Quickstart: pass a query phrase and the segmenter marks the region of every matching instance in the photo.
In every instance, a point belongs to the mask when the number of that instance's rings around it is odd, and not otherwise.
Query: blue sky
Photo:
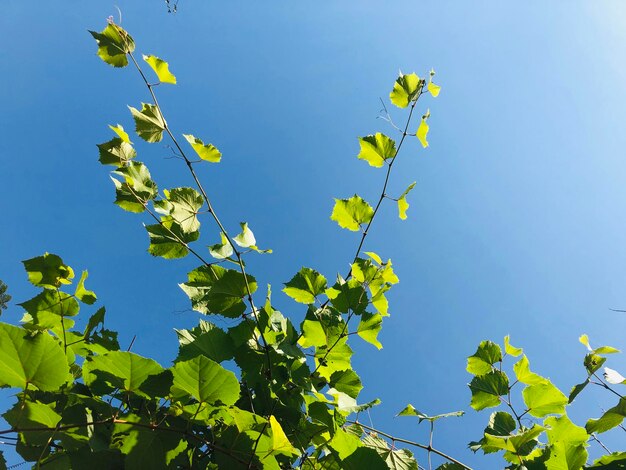
[[[470,410],[465,361],[480,341],[511,334],[513,345],[524,347],[534,369],[566,391],[585,377],[578,335],[588,333],[594,343],[624,347],[626,315],[608,309],[626,309],[625,190],[626,44],[626,7],[620,2],[502,2],[337,1],[333,2],[206,2],[181,0],[177,15],[168,15],[162,2],[117,0],[125,26],[137,41],[139,51],[167,59],[180,84],[157,88],[168,121],[177,133],[192,133],[215,144],[224,154],[222,163],[204,168],[200,175],[225,223],[233,232],[241,219],[249,222],[261,246],[274,248],[274,255],[249,259],[250,268],[261,284],[272,283],[278,308],[298,322],[304,310],[278,291],[302,265],[315,268],[330,278],[345,272],[358,242],[357,235],[339,229],[329,218],[333,199],[358,193],[372,202],[379,193],[384,173],[356,159],[359,135],[394,131],[377,116],[399,70],[424,74],[433,66],[443,89],[438,99],[423,102],[431,111],[430,147],[424,151],[414,139],[403,150],[392,177],[391,190],[398,193],[415,180],[408,221],[400,221],[391,201],[377,219],[365,247],[393,260],[401,282],[390,295],[391,313],[380,336],[384,350],[358,345],[355,366],[365,383],[362,399],[382,398],[383,404],[371,413],[372,424],[399,436],[424,441],[428,429],[393,416],[409,402],[426,413],[468,410],[466,417],[440,425],[435,436],[437,446],[480,468],[498,468],[496,461],[470,455],[465,443],[480,437],[489,415]],[[118,15],[112,3],[71,1],[60,3],[7,0],[0,21],[6,39],[0,64],[0,116],[4,223],[0,235],[0,274],[17,303],[33,296],[19,261],[50,251],[60,255],[77,270],[89,269],[91,287],[108,310],[108,327],[121,330],[124,345],[137,335],[133,351],[169,363],[177,349],[173,327],[192,327],[198,319],[177,285],[196,264],[192,258],[171,262],[149,257],[142,218],[113,206],[113,187],[94,146],[111,138],[106,124],[132,125],[127,108],[149,98],[133,70],[115,70],[99,61],[87,29],[102,30],[109,15]],[[190,184],[183,167],[167,157],[168,149],[135,140],[140,156],[162,188]],[[612,397],[593,391],[569,411],[579,424],[614,404]],[[1,319],[15,323],[22,315],[15,302]],[[613,356],[608,364],[626,375],[626,358]],[[216,242],[218,232],[205,224],[206,244]],[[617,437],[605,439],[608,446],[619,450]]]

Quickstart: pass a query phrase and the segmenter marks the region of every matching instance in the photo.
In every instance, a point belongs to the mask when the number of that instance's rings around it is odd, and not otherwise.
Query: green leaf
[[[429,82],[427,86],[428,91],[434,98],[438,97],[439,93],[440,93],[441,87],[432,82],[432,80],[435,74],[434,70],[430,70],[430,75]]]
[[[124,129],[122,125],[118,124],[115,126],[111,125],[107,126],[117,135],[119,139],[125,143],[129,143],[128,144],[132,143],[128,134]]]
[[[183,136],[192,147],[197,154],[202,160],[214,163],[220,162],[222,156],[220,152],[216,147],[211,144],[205,144],[201,139],[197,138],[190,134],[183,134]]]
[[[336,371],[330,376],[329,385],[340,392],[344,393],[352,398],[356,399],[363,387],[362,383],[358,375],[353,370],[349,369],[350,370]]]
[[[382,345],[377,338],[379,333],[382,328],[382,316],[378,313],[373,314],[365,312],[361,315],[361,319],[357,329],[357,334],[364,340],[373,345],[378,349],[382,349]]]
[[[444,418],[453,417],[459,417],[464,415],[466,413],[463,411],[459,411],[451,412],[430,416],[417,410],[412,404],[408,404],[403,410],[399,412],[397,416],[413,416],[418,417],[420,423],[425,420],[431,422]]]
[[[111,177],[116,189],[116,198],[115,203],[123,209],[130,212],[139,213],[143,212],[147,203],[158,195],[158,189],[156,183],[152,180],[148,168],[141,162],[132,161],[126,166],[121,167],[111,173],[122,178],[121,180]]]
[[[390,94],[390,99],[393,104],[401,108],[406,108],[409,104],[411,102],[415,100],[419,94],[423,85],[422,81],[415,73],[409,74],[403,74],[401,73],[397,79]]]
[[[226,259],[232,255],[234,251],[232,246],[228,239],[223,232],[220,233],[221,239],[221,243],[209,246],[209,252],[214,258],[219,259]]]
[[[289,296],[297,302],[307,304],[313,304],[317,296],[325,292],[327,286],[326,279],[322,274],[310,268],[304,267],[289,281],[285,285],[283,292]]]
[[[356,436],[340,428],[334,434],[328,445],[336,454],[341,460],[346,459],[360,447],[362,446],[360,439]]]
[[[29,338],[27,330],[0,322],[0,370],[4,371],[0,375],[0,386],[6,386],[26,389],[28,385],[33,385],[41,390],[48,391],[58,390],[68,379],[69,369],[64,351],[57,341],[47,333],[38,334]]]
[[[150,238],[150,243],[148,251],[151,255],[162,257],[166,259],[173,259],[185,257],[189,253],[188,244],[197,240],[199,236],[199,232],[185,233],[177,223],[168,221],[157,224],[145,226]]]
[[[115,67],[124,67],[128,65],[128,61],[126,54],[134,51],[135,47],[133,39],[126,31],[116,24],[109,23],[105,29],[101,32],[89,31],[96,41],[98,45],[97,55],[106,63]]]
[[[547,379],[535,373],[530,371],[529,362],[525,354],[517,363],[514,364],[513,369],[518,381],[527,385],[534,385],[549,382]]]
[[[572,403],[578,394],[589,384],[590,380],[588,377],[585,381],[572,387],[568,399],[568,403]]]
[[[397,152],[394,140],[381,133],[377,133],[374,135],[367,135],[369,136],[359,138],[360,148],[360,153],[356,156],[360,159],[367,161],[371,166],[381,168],[387,159],[391,159],[395,157]]]
[[[39,402],[27,400],[11,409],[7,412],[3,414],[4,419],[14,428],[38,428],[45,427],[53,429],[57,426],[62,417],[57,413],[48,405]],[[36,445],[43,446],[50,440],[50,433],[34,432],[21,432],[21,438],[30,445]]]
[[[176,363],[172,370],[174,377],[172,392],[175,396],[180,397],[190,395],[201,403],[213,405],[221,404],[226,406],[235,404],[239,397],[240,391],[239,383],[235,375],[210,359],[203,356],[198,356],[190,360]]]
[[[255,237],[253,233],[249,228],[247,223],[241,221],[240,225],[243,231],[232,239],[239,247],[248,248],[256,245],[256,241]]]
[[[482,341],[479,345],[476,352],[472,356],[468,357],[466,371],[474,375],[481,376],[487,374],[492,371],[494,363],[502,361],[502,355],[500,346],[490,341]]]
[[[269,420],[272,437],[272,442],[270,454],[277,453],[289,456],[296,456],[300,453],[290,442],[281,426],[274,416],[271,414]]]
[[[428,148],[429,144],[427,140],[427,136],[429,131],[429,126],[427,122],[430,116],[430,112],[431,111],[427,110],[426,114],[423,115],[416,133],[416,135],[421,144],[422,144],[423,148]]]
[[[589,434],[596,433],[603,433],[621,424],[626,415],[626,398],[621,398],[615,407],[608,409],[599,419],[591,419],[586,423],[585,428]]]
[[[351,279],[347,281],[337,282],[333,287],[326,289],[326,294],[331,301],[332,305],[340,312],[345,313],[352,311],[357,314],[363,313],[368,305],[368,299],[367,294],[361,282],[355,279]]]
[[[119,137],[115,137],[109,141],[98,145],[97,146],[99,150],[99,160],[102,165],[113,165],[116,167],[120,167],[124,166],[136,156],[136,152],[129,140],[127,141]],[[108,126],[120,135],[125,135],[127,139],[128,137],[121,126],[116,127]]]
[[[604,456],[594,461],[590,468],[600,468],[604,470],[621,470],[626,469],[626,452],[614,452]]]
[[[592,348],[590,344],[589,339],[587,334],[584,334],[579,337],[579,341],[593,354],[602,354],[602,355],[618,353],[621,351],[611,346],[603,346],[596,348]]]
[[[397,201],[398,208],[399,214],[399,218],[402,220],[406,220],[407,216],[406,213],[409,207],[410,207],[407,201],[406,197],[411,190],[416,186],[416,182],[412,182],[407,188],[401,195]]]
[[[237,317],[245,311],[245,305],[242,300],[248,293],[246,286],[246,280],[240,272],[228,269],[216,265],[202,266],[188,273],[188,282],[179,285],[191,300],[193,309],[205,314],[218,313],[225,316],[233,318]],[[247,281],[251,293],[255,292],[258,286],[254,277],[247,275]]]
[[[143,60],[146,61],[156,74],[160,82],[162,83],[177,84],[176,78],[169,70],[169,64],[161,59],[155,56],[151,55],[143,55]]]
[[[571,444],[582,444],[586,443],[589,437],[585,428],[576,425],[565,415],[558,417],[552,416],[545,419],[543,425],[548,426],[547,433],[549,443],[553,444],[559,442],[563,442]]]
[[[135,122],[135,129],[137,134],[144,140],[151,143],[160,142],[162,139],[162,134],[166,127],[166,123],[159,109],[156,105],[146,103],[142,103],[142,107],[141,111],[129,106],[129,110],[130,110]]]
[[[361,224],[369,223],[373,217],[374,211],[370,205],[358,195],[355,195],[348,199],[335,199],[335,204],[330,218],[338,223],[340,227],[348,229],[352,231],[358,231]]]
[[[79,311],[79,305],[75,298],[70,295],[60,291],[45,290],[31,299],[18,305],[24,308],[33,319],[35,324],[43,324],[47,321],[60,321],[60,317],[76,316]]]
[[[485,434],[489,434],[495,436],[509,436],[517,427],[515,420],[509,413],[500,411],[491,414],[488,425],[483,432],[483,438],[477,442],[469,442],[469,448],[473,451],[482,450],[484,454],[492,453],[501,450],[499,447],[490,446],[486,443]]]
[[[327,344],[327,337],[323,327],[319,320],[309,319],[305,319],[301,325],[302,334],[298,342],[303,348],[322,346]]]
[[[506,436],[498,436],[487,433],[484,434],[485,445],[491,448],[495,448],[513,453],[517,455],[527,455],[533,448],[528,446],[529,443],[533,443],[540,434],[545,431],[545,427],[534,424],[531,428],[523,430],[514,435]]]
[[[78,284],[74,295],[82,302],[86,304],[91,305],[96,302],[97,298],[94,292],[86,289],[84,285],[88,275],[88,271],[84,270]]]
[[[203,355],[219,363],[233,358],[235,348],[231,337],[222,329],[207,321],[201,320],[199,326],[190,330],[175,330],[178,336],[180,347],[177,361],[186,360],[191,359],[199,355]]]
[[[169,190],[164,190],[165,199],[154,202],[155,210],[166,217],[161,218],[164,221],[172,221],[179,225],[184,233],[191,233],[199,230],[200,224],[197,215],[204,203],[203,197],[194,189],[187,187],[182,187]]]
[[[490,407],[498,406],[501,403],[499,397],[508,393],[508,389],[509,383],[508,378],[505,373],[496,370],[484,375],[474,377],[469,386],[472,393],[471,404],[472,408],[478,411]]]
[[[547,381],[527,386],[522,393],[524,401],[531,415],[537,417],[542,417],[548,414],[564,414],[568,399],[563,393],[548,380]]]
[[[86,338],[90,337],[94,331],[99,325],[104,326],[104,320],[106,311],[105,307],[101,307],[92,315],[91,315],[85,328],[83,335]]]
[[[86,384],[97,392],[106,393],[116,388],[132,393],[146,396],[139,388],[149,376],[161,373],[164,369],[155,361],[127,351],[115,351],[88,358],[83,365],[83,376]]]
[[[374,449],[378,453],[380,457],[384,459],[387,465],[390,470],[418,470],[418,464],[412,453],[407,449],[402,449],[390,448],[387,442],[383,439],[374,434],[368,434],[363,440],[363,444],[367,447]]]
[[[514,357],[517,357],[523,353],[523,349],[515,347],[510,344],[510,337],[511,336],[507,335],[504,337],[505,353]]]
[[[45,255],[22,261],[28,276],[28,280],[34,285],[38,287],[42,287],[48,289],[55,289],[59,287],[63,284],[71,284],[74,274],[72,268],[64,264],[62,260],[59,256],[48,253],[43,254]]]

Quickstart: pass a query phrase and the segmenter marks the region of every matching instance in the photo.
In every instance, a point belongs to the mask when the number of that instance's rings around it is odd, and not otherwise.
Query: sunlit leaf
[[[407,188],[400,196],[397,202],[399,214],[400,219],[406,220],[407,216],[406,213],[409,207],[406,197],[411,190],[416,186],[416,182],[412,182]]]
[[[511,336],[507,335],[504,337],[505,353],[514,357],[517,357],[522,354],[523,350],[522,348],[518,348],[511,345],[510,342],[510,337]]]
[[[325,276],[310,268],[303,267],[289,282],[285,283],[285,287],[283,291],[297,302],[307,304],[311,304],[315,302],[316,297],[323,293],[324,293],[327,285]]]
[[[179,225],[184,233],[189,233],[196,232],[200,228],[200,223],[198,219],[198,213],[204,203],[204,199],[195,189],[187,187],[181,187],[168,190],[164,190],[165,199],[157,201],[154,204],[156,211],[164,215],[163,221],[172,221]]]
[[[144,140],[151,143],[162,141],[162,134],[166,127],[165,121],[158,107],[152,104],[142,103],[142,107],[141,111],[129,106],[129,110],[130,110],[135,122],[136,133]]]
[[[189,395],[202,403],[213,404],[234,405],[239,397],[239,383],[235,375],[207,357],[200,355],[190,360],[177,362],[172,369],[174,376],[173,394],[178,397]]]
[[[221,239],[221,243],[209,246],[209,251],[212,256],[217,259],[224,259],[229,257],[234,253],[233,248],[231,244],[228,239],[223,232],[220,233]]]
[[[402,74],[397,78],[392,91],[390,94],[390,99],[393,104],[401,108],[407,107],[411,101],[415,100],[421,90],[423,83],[421,79],[414,73],[410,74]]]
[[[530,371],[529,361],[524,354],[521,359],[516,363],[514,364],[513,369],[518,381],[525,384],[529,385],[533,385],[542,383],[549,382],[547,379],[535,373]]]
[[[216,147],[211,144],[205,144],[201,139],[197,138],[190,134],[183,134],[183,136],[192,147],[199,157],[203,160],[214,163],[218,163],[221,159],[221,153]]]
[[[377,133],[374,135],[367,135],[369,136],[359,138],[360,150],[358,158],[367,161],[372,167],[382,167],[386,160],[395,157],[397,153],[395,143],[392,139],[381,133]]]
[[[154,199],[158,193],[158,189],[156,184],[151,178],[150,172],[144,164],[136,161],[132,161],[127,165],[119,168],[111,173],[121,178],[121,180],[111,177],[116,189],[116,198],[115,203],[123,209],[131,212],[138,213],[143,212],[148,201]]]
[[[96,294],[92,291],[85,289],[85,282],[89,273],[85,270],[82,274],[80,279],[77,285],[76,290],[74,295],[82,302],[89,305],[93,304],[97,299]]]
[[[429,131],[429,126],[427,122],[430,116],[430,111],[428,110],[425,115],[423,115],[416,133],[418,139],[424,148],[428,148],[429,144],[427,140],[427,136]]]
[[[378,349],[382,349],[382,345],[377,337],[382,327],[382,316],[378,313],[372,314],[365,312],[361,315],[361,319],[357,329],[357,334],[364,340],[373,345]]]
[[[59,256],[49,253],[45,253],[44,255],[29,259],[22,262],[27,273],[28,279],[33,285],[49,289],[54,289],[59,287],[63,284],[71,284],[74,274],[72,268],[64,264],[62,260]]]
[[[602,433],[620,425],[626,416],[626,398],[621,397],[616,406],[607,410],[599,419],[589,419],[585,426],[588,433]]]
[[[502,355],[500,346],[490,341],[482,341],[479,345],[476,352],[472,356],[468,357],[466,371],[472,374],[480,376],[491,372],[493,368],[493,364],[502,360]]]
[[[348,199],[335,199],[335,204],[330,218],[338,223],[340,227],[348,229],[352,231],[359,231],[361,224],[362,224],[371,222],[374,212],[373,208],[363,199],[359,195],[355,195]]]
[[[242,232],[233,238],[233,241],[239,246],[244,248],[248,248],[256,245],[256,240],[254,234],[246,222],[241,222],[240,224]]]
[[[472,408],[478,411],[490,407],[498,406],[501,402],[499,397],[507,394],[509,384],[508,377],[502,372],[496,370],[484,375],[474,377],[469,386],[472,393],[471,404]]]
[[[33,385],[41,390],[48,391],[58,390],[68,379],[69,370],[65,353],[62,347],[53,337],[46,333],[37,334],[33,337],[28,336],[28,332],[24,329],[0,322],[0,371],[0,386],[6,386],[24,389],[29,385]]]
[[[143,60],[146,61],[156,74],[160,82],[163,83],[176,84],[176,78],[169,70],[169,64],[161,59],[153,55],[143,55]]]
[[[522,393],[526,405],[531,415],[537,417],[542,417],[548,414],[561,414],[565,413],[565,407],[568,402],[568,398],[556,387],[552,383],[546,379],[546,381],[527,386]]]
[[[125,67],[129,63],[126,54],[134,51],[135,47],[133,39],[126,31],[116,24],[109,23],[104,30],[100,32],[89,31],[96,41],[98,45],[97,55],[106,63],[115,67]]]

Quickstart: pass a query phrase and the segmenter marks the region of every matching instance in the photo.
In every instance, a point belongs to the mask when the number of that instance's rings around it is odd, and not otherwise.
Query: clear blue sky
[[[483,338],[499,341],[509,332],[515,345],[524,347],[535,371],[548,376],[566,392],[585,377],[578,335],[587,332],[594,343],[625,347],[626,315],[608,308],[626,308],[626,131],[626,27],[626,6],[621,2],[423,2],[409,1],[261,2],[180,0],[178,14],[168,16],[163,2],[116,0],[140,51],[168,59],[180,85],[158,88],[167,119],[176,132],[192,133],[219,146],[224,162],[200,173],[225,223],[234,231],[239,220],[248,220],[261,246],[274,248],[274,254],[248,261],[260,284],[273,283],[276,304],[294,319],[300,319],[304,310],[278,291],[303,264],[332,277],[347,268],[359,239],[328,220],[334,198],[358,193],[373,201],[384,175],[356,158],[357,136],[394,130],[376,118],[399,70],[424,74],[433,66],[443,90],[439,98],[424,104],[432,109],[430,147],[425,151],[413,140],[401,156],[390,187],[398,193],[416,179],[407,221],[401,223],[391,202],[381,214],[365,247],[393,260],[401,282],[390,295],[392,313],[381,334],[384,350],[359,345],[354,366],[364,380],[363,400],[381,397],[384,403],[371,414],[374,425],[408,439],[426,440],[427,427],[392,417],[409,402],[427,413],[468,410],[466,417],[438,426],[435,444],[479,468],[499,468],[495,460],[472,456],[465,443],[479,438],[490,414],[471,411],[464,362]],[[89,269],[89,283],[107,309],[109,327],[122,330],[124,346],[137,334],[134,352],[154,356],[167,366],[178,348],[172,328],[193,326],[198,319],[177,285],[196,264],[191,258],[173,263],[149,257],[142,217],[123,212],[112,204],[113,188],[105,168],[98,163],[96,144],[110,139],[107,123],[132,127],[127,107],[149,99],[133,70],[115,70],[98,60],[88,29],[101,30],[116,10],[110,2],[39,2],[10,0],[3,2],[0,24],[5,39],[0,64],[0,152],[2,156],[3,222],[0,232],[0,274],[17,303],[33,295],[19,261],[50,251],[60,255],[77,270]],[[137,150],[163,188],[189,184],[187,174],[162,146],[140,144]],[[591,393],[570,409],[578,424],[614,404],[610,395]],[[1,319],[15,323],[22,315],[14,302]],[[626,358],[615,357],[608,363],[626,375]],[[619,450],[617,437],[606,444]]]

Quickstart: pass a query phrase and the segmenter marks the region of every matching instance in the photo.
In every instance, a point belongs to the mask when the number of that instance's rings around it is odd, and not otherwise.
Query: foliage
[[[430,423],[430,442],[423,444],[396,437],[358,422],[358,414],[381,402],[359,403],[362,382],[352,365],[354,335],[380,349],[378,334],[389,311],[386,294],[398,281],[391,262],[372,252],[362,252],[367,233],[385,199],[396,200],[400,219],[407,218],[407,197],[415,182],[395,199],[386,193],[394,164],[407,138],[415,138],[426,148],[430,112],[426,110],[416,128],[411,119],[423,95],[439,96],[440,86],[415,74],[399,74],[390,94],[391,103],[407,110],[404,128],[393,125],[400,135],[398,143],[380,132],[359,138],[359,157],[375,168],[386,168],[380,197],[373,205],[358,195],[337,199],[330,218],[341,227],[358,233],[356,253],[347,274],[330,278],[309,267],[303,267],[284,285],[283,292],[294,300],[294,308],[307,307],[304,319],[299,326],[273,307],[270,286],[264,293],[264,303],[257,307],[259,283],[246,269],[245,257],[272,252],[258,247],[252,228],[244,221],[237,236],[227,231],[195,171],[196,165],[219,163],[223,155],[214,145],[190,134],[181,134],[187,145],[173,132],[155,95],[155,85],[177,83],[168,63],[154,55],[142,56],[158,81],[151,82],[134,55],[136,44],[126,31],[111,21],[102,32],[92,32],[100,59],[114,67],[134,66],[146,86],[152,102],[129,108],[137,136],[150,144],[167,138],[189,172],[194,187],[159,189],[122,126],[109,126],[115,136],[98,146],[100,163],[113,166],[115,204],[128,212],[142,214],[154,223],[146,226],[150,254],[167,259],[193,256],[199,264],[180,286],[196,311],[208,317],[195,328],[177,331],[180,351],[169,367],[130,351],[121,351],[116,332],[105,329],[105,307],[93,308],[98,296],[87,288],[87,271],[76,281],[73,269],[58,256],[49,253],[24,261],[27,277],[41,292],[20,305],[25,311],[20,327],[0,322],[0,386],[16,389],[16,404],[2,415],[10,427],[0,434],[16,438],[16,450],[25,461],[52,468],[104,468],[353,469],[419,469],[416,456],[409,450],[395,447],[399,442],[426,452],[429,469],[433,458],[441,459],[440,469],[470,468],[432,445],[436,421],[463,416],[463,411],[431,416],[409,405],[398,414]],[[501,452],[511,468],[580,468],[587,463],[587,442],[598,434],[620,426],[626,410],[626,400],[608,384],[626,382],[618,373],[607,368],[605,381],[596,374],[614,348],[591,348],[585,336],[580,340],[591,350],[584,361],[588,377],[567,396],[545,378],[531,371],[525,355],[512,367],[517,380],[512,383],[502,367],[505,357],[522,355],[522,350],[511,346],[507,336],[503,353],[499,345],[485,340],[468,360],[472,408],[478,410],[505,405],[511,410],[493,412],[481,440],[469,444],[474,451]],[[568,405],[589,383],[600,385],[620,396],[618,403],[597,419],[589,420],[584,428],[573,424],[565,413]],[[625,453],[613,453],[596,460],[591,468],[624,468]],[[199,247],[200,229],[207,219],[214,227],[207,255]],[[525,411],[517,414],[510,393],[521,383]],[[82,309],[90,310],[88,325],[82,332],[73,327]],[[235,320],[227,330],[209,320],[214,315]]]
[[[8,286],[1,280],[0,281],[0,311],[3,310],[7,309],[9,303],[12,297],[8,294],[7,293]]]

